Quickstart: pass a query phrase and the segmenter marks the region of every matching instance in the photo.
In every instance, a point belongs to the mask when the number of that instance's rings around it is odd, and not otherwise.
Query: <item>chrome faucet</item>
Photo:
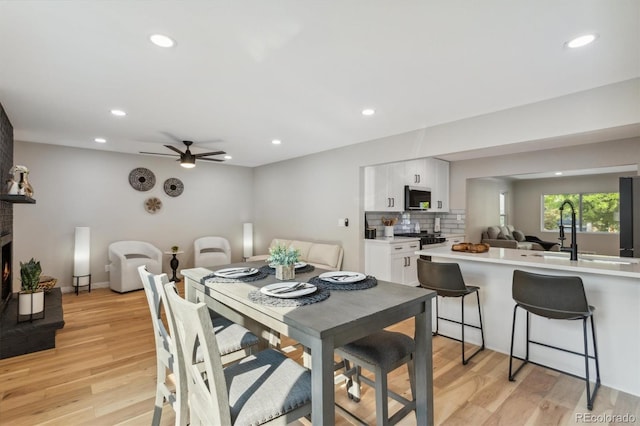
[[[559,208],[560,212],[559,241],[560,239],[561,245],[560,250],[566,252],[570,252],[570,260],[578,260],[577,255],[577,247],[576,236],[577,232],[576,225],[576,215],[574,206],[569,200],[565,200]],[[564,243],[565,237],[562,215],[565,205],[569,205],[571,209],[571,246],[567,248],[564,247]]]

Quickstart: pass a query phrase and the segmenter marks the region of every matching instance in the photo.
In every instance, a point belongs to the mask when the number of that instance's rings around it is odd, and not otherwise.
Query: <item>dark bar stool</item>
[[[436,291],[438,297],[461,297],[461,321],[459,321],[439,316],[438,301],[436,297],[436,331],[432,335],[440,335],[461,342],[462,350],[462,364],[466,366],[467,362],[485,348],[481,311],[479,296],[479,287],[473,286],[467,286],[464,282],[458,263],[441,263],[418,259],[417,267],[418,271],[418,279],[422,287]],[[464,318],[464,297],[472,293],[476,293],[479,318],[479,326],[471,324],[465,323]],[[482,342],[481,347],[476,350],[472,355],[465,359],[465,327],[470,327],[480,330]],[[438,333],[438,324],[440,319],[461,325],[461,339],[443,335]]]
[[[512,294],[516,304],[514,308],[509,365],[509,380],[514,381],[516,375],[525,364],[530,363],[556,371],[585,381],[587,394],[587,408],[592,411],[594,398],[600,385],[599,365],[593,316],[594,307],[588,304],[581,278],[572,276],[553,276],[530,273],[516,269],[513,276]],[[543,343],[530,340],[530,314],[534,314],[544,318],[563,320],[583,320],[584,353],[577,352]],[[585,357],[585,377],[579,376],[528,360],[530,343]],[[526,311],[526,353],[524,359],[513,356],[513,352],[516,317],[518,306]],[[589,382],[589,359],[595,360],[596,382],[592,393]],[[594,355],[590,356],[588,352],[587,333],[587,319],[591,319],[591,327]],[[512,373],[512,358],[522,359],[523,363]]]

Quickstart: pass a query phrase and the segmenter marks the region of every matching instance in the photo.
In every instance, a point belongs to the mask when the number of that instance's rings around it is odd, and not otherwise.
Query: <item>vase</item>
[[[33,189],[31,185],[28,181],[28,173],[21,172],[20,175],[20,180],[18,184],[19,190],[19,194],[21,195],[25,195],[29,197],[33,197]]]
[[[19,191],[19,186],[17,182],[12,178],[7,181],[7,194],[12,195],[18,195]]]
[[[275,265],[275,277],[280,280],[291,280],[295,278],[295,265]]]
[[[44,291],[37,291],[32,293],[24,292],[20,292],[19,295],[18,311],[19,315],[32,315],[40,313],[44,310]]]

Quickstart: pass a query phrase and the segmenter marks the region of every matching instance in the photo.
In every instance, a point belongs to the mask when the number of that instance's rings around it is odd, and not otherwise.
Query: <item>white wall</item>
[[[26,165],[30,170],[29,179],[34,188],[36,204],[14,204],[14,270],[19,270],[19,261],[25,261],[33,257],[41,261],[43,274],[58,277],[60,287],[72,285],[74,228],[78,226],[89,226],[91,230],[91,268],[93,283],[104,283],[110,279],[104,267],[108,263],[107,248],[111,242],[121,240],[144,240],[152,243],[164,252],[176,244],[186,252],[179,256],[180,267],[193,267],[193,239],[206,235],[219,235],[230,239],[233,260],[241,261],[242,222],[251,221],[253,209],[253,170],[249,168],[202,162],[190,170],[181,167],[171,158],[135,155],[21,142],[14,142],[14,163]],[[156,184],[150,191],[142,192],[133,189],[128,182],[129,171],[137,167],[146,167],[155,173]],[[179,197],[169,197],[163,190],[163,182],[170,177],[179,178],[184,184],[184,192]],[[163,203],[162,209],[155,214],[148,214],[142,204],[150,196],[158,197]],[[170,273],[168,254],[163,260],[163,271]],[[19,273],[14,279],[14,292],[19,288]]]
[[[466,222],[466,240],[472,242],[476,243],[480,242],[482,233],[488,226],[499,225],[500,211],[499,198],[500,192],[507,192],[507,224],[513,224],[513,188],[510,180],[498,178],[481,178],[477,179],[472,179],[467,181]]]

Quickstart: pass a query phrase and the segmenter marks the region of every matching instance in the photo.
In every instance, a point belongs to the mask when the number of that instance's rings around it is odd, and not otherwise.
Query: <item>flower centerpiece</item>
[[[179,250],[179,246],[175,245],[171,247],[171,252],[173,253],[177,253]]]
[[[40,280],[40,276],[42,271],[40,263],[33,258],[26,263],[20,262],[21,290],[19,297],[19,315],[32,315],[44,311],[44,291],[38,288]]]
[[[300,251],[293,247],[288,247],[278,244],[269,248],[269,256],[267,259],[268,264],[275,268],[275,275],[277,279],[284,280],[294,279],[295,275],[295,263],[298,262],[300,255]]]

